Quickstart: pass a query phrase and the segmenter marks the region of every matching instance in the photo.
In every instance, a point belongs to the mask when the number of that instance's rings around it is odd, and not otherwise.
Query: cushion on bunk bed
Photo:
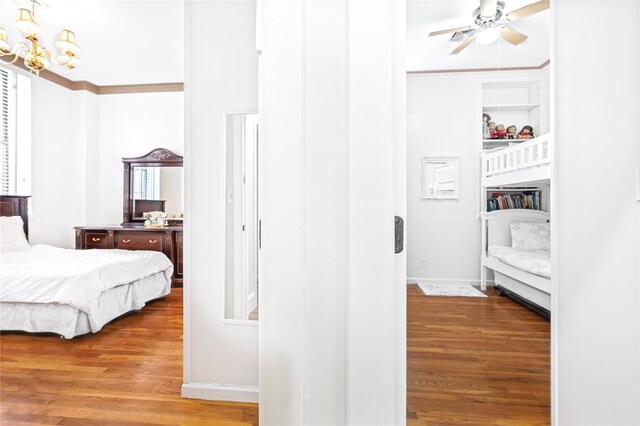
[[[550,250],[551,243],[550,240],[550,224],[543,222],[512,222],[510,226],[512,245],[513,249],[524,250]]]
[[[546,250],[521,250],[510,247],[500,246],[490,246],[488,252],[489,256],[497,259],[506,264],[526,272],[546,278],[551,278],[551,260],[550,251]]]

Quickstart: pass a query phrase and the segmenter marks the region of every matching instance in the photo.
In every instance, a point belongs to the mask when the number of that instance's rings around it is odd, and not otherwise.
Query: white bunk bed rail
[[[483,186],[487,187],[550,179],[553,148],[550,135],[546,134],[535,138],[497,151],[483,152],[481,156]]]

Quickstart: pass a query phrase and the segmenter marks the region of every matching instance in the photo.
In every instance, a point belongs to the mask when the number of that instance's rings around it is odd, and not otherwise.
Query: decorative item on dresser
[[[183,274],[182,243],[183,239],[182,200],[182,175],[183,157],[163,148],[158,148],[140,157],[123,158],[124,175],[123,222],[120,226],[75,226],[76,238],[76,249],[114,249],[159,251],[164,253],[174,265],[173,286],[183,286]],[[159,227],[144,227],[149,212],[166,212],[168,217],[167,226]]]

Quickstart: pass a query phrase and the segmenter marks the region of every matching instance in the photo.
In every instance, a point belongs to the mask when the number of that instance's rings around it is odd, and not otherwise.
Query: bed
[[[482,187],[485,188],[527,184],[542,181],[549,182],[551,178],[553,148],[551,136],[546,134],[506,148],[483,152],[481,156],[482,178]]]
[[[71,250],[42,245],[29,245],[28,240],[27,197],[2,196],[0,200],[0,211],[2,218],[0,265],[0,330],[54,333],[68,339],[88,333],[96,333],[112,320],[129,312],[142,309],[147,302],[170,294],[173,265],[165,255],[159,252],[116,250]]]
[[[547,211],[549,207],[553,154],[553,140],[550,134],[546,134],[499,150],[485,151],[481,153],[481,220],[482,224],[481,273],[481,288],[485,289],[488,281],[492,278],[499,293],[507,296],[545,317],[550,318],[551,302],[551,270],[549,213],[541,210],[533,210],[518,208],[508,208],[504,210],[487,211],[488,194],[498,192],[517,194],[523,191],[539,191],[540,195],[539,208]],[[512,237],[514,223],[517,228],[530,228],[532,238],[539,238],[532,244],[519,244]],[[516,229],[514,233],[523,232],[523,229]]]
[[[546,318],[550,318],[551,304],[551,268],[549,214],[543,211],[519,209],[508,209],[483,213],[483,222],[486,227],[486,241],[481,258],[482,276],[482,285],[486,286],[488,274],[492,272],[494,276],[494,285],[498,292],[513,299]]]

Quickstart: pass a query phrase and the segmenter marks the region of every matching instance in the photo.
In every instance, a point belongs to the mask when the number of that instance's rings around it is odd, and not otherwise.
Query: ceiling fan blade
[[[507,22],[511,22],[543,11],[548,9],[550,5],[549,0],[542,0],[535,3],[530,4],[519,9],[514,10],[506,15],[505,18]]]
[[[477,32],[475,33],[474,33],[470,36],[455,49],[449,54],[452,55],[457,54],[464,49],[475,40],[477,36]]]
[[[460,27],[443,30],[431,32],[428,36],[430,37],[438,35],[450,33],[459,32],[469,31],[471,28],[470,26],[463,26],[465,27]]]
[[[529,37],[509,27],[500,27],[500,33],[501,37],[508,42],[513,45],[518,45],[524,41]]]

